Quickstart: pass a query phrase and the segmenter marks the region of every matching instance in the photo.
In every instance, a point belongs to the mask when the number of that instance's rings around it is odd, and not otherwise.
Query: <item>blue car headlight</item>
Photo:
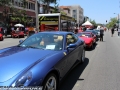
[[[32,72],[28,72],[22,76],[12,84],[12,87],[17,87],[28,86],[32,79]]]

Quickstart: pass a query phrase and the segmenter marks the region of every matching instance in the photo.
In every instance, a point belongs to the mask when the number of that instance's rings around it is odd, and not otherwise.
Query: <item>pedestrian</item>
[[[100,29],[100,41],[103,41],[104,32],[104,28],[102,26]]]
[[[118,36],[120,36],[120,28],[118,28]]]
[[[114,27],[112,27],[111,32],[111,37],[113,37],[114,31]]]

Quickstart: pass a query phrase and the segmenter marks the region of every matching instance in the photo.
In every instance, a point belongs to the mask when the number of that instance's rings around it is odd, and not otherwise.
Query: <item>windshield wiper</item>
[[[30,48],[39,49],[39,48],[32,46],[27,46],[25,47]]]

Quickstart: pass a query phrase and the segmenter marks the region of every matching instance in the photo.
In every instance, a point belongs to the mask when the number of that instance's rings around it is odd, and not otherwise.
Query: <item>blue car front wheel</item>
[[[48,75],[45,79],[43,83],[43,90],[57,90],[58,84],[58,80],[55,74],[52,73]]]

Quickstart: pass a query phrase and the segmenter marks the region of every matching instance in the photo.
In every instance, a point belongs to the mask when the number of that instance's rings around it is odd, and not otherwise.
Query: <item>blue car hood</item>
[[[15,47],[12,47],[0,50],[0,82],[3,82],[11,78],[26,68],[33,64],[37,61],[41,59],[41,60],[51,54],[55,53],[55,51],[50,50],[46,50],[36,49],[28,48],[13,46]]]

